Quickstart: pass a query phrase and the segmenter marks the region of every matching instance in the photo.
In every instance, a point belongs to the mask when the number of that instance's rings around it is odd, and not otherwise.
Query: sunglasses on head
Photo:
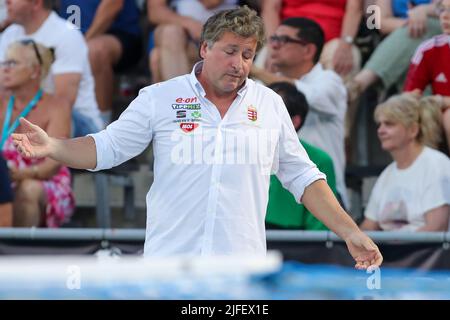
[[[40,54],[37,46],[35,41],[32,39],[26,39],[19,42],[24,45],[28,45],[30,44],[32,45],[35,52],[35,53],[40,65],[44,64],[43,63],[42,58]]]

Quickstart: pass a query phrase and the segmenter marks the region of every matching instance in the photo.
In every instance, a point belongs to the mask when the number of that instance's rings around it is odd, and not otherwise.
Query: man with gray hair
[[[191,255],[220,255],[224,254],[263,255],[267,252],[264,224],[270,176],[264,169],[278,165],[277,176],[286,188],[314,214],[345,240],[358,269],[381,265],[382,257],[376,245],[357,226],[340,206],[324,180],[324,176],[310,160],[300,144],[285,106],[280,96],[247,78],[256,52],[263,45],[264,31],[262,20],[252,9],[243,7],[220,12],[209,18],[203,27],[200,50],[201,61],[194,66],[192,73],[144,88],[119,119],[99,133],[82,138],[67,140],[52,139],[40,128],[22,119],[28,133],[13,136],[20,152],[28,157],[48,156],[72,167],[99,170],[113,167],[140,153],[152,140],[155,159],[154,182],[147,197],[147,228],[145,250],[146,256]]]

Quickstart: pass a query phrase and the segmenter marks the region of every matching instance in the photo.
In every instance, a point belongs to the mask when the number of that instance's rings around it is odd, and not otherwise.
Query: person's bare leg
[[[34,226],[39,227],[41,224],[41,218],[46,206],[46,197],[44,188],[40,180],[30,180],[22,180],[16,187],[15,192],[15,197],[13,207],[13,225],[16,227],[30,227]]]
[[[160,72],[161,80],[167,80],[177,76],[185,74],[190,72],[188,56],[186,48],[187,42],[187,35],[182,27],[175,25],[160,25],[155,31],[155,45],[159,50]]]
[[[149,55],[149,63],[151,76],[152,80],[151,81],[152,84],[157,83],[163,81],[161,76],[160,67],[161,63],[160,62],[160,52],[159,48],[154,47],[156,48],[153,48]]]
[[[195,64],[197,62],[201,60],[201,58],[199,55],[199,49],[195,43],[191,41],[190,40],[187,44],[186,49],[188,60],[188,72],[190,72]]]
[[[0,204],[0,227],[12,227],[12,218],[13,214],[12,203],[3,203],[5,204]]]
[[[89,58],[92,71],[95,81],[95,88],[97,101],[101,111],[109,111],[112,107],[112,98],[114,87],[114,74],[113,67],[119,60],[122,54],[122,47],[120,41],[115,37],[111,35],[101,35],[88,41],[89,53]]]

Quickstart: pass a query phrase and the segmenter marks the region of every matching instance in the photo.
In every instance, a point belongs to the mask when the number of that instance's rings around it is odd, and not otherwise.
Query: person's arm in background
[[[263,20],[265,28],[266,38],[268,38],[275,33],[275,31],[280,24],[280,15],[282,3],[282,0],[262,0],[261,12],[261,16]]]
[[[395,17],[392,10],[392,0],[376,0],[376,4],[380,9],[381,28],[380,31],[382,34],[386,35],[407,24],[407,19]]]
[[[58,98],[67,100],[72,109],[77,99],[80,84],[84,70],[89,63],[87,42],[79,30],[72,30],[67,32],[66,43],[55,47],[55,60],[52,65],[51,72],[53,76],[54,86],[54,95]]]
[[[435,9],[435,3],[431,2],[433,3],[427,4],[421,4],[411,8],[408,11],[408,25],[409,33],[410,37],[414,38],[418,38],[422,37],[425,33],[427,28],[427,21],[428,17],[432,16],[436,16]]]
[[[370,266],[380,266],[383,259],[381,254],[378,248],[372,240],[360,230],[356,224],[340,205],[330,189],[324,180],[317,180],[305,188],[301,201],[310,212],[330,229],[346,242],[348,248],[350,253],[356,262],[355,267],[359,269],[367,268]]]
[[[200,1],[206,9],[213,9],[217,7],[223,3],[225,1],[223,0],[200,0]]]
[[[346,6],[346,8],[341,31],[341,38],[338,47],[335,52],[333,58],[333,69],[339,74],[343,76],[347,75],[353,68],[353,64],[352,43],[344,41],[349,37],[354,40],[358,33],[361,20],[363,13],[363,0],[348,0]]]
[[[124,5],[124,0],[102,0],[97,9],[93,20],[91,25],[85,34],[86,41],[104,33],[112,26],[115,19],[122,9]]]
[[[71,109],[75,103],[78,92],[79,86],[81,79],[81,74],[77,73],[68,73],[66,74],[58,74],[54,76],[55,91],[54,94],[57,98],[64,99],[70,104]]]
[[[425,213],[425,226],[421,227],[416,231],[426,232],[443,231],[447,231],[449,226],[450,209],[449,205],[444,205],[437,208],[431,210]]]
[[[385,35],[389,34],[399,28],[404,26],[408,26],[410,35],[412,37],[420,37],[426,30],[426,21],[429,16],[436,16],[435,9],[435,3],[418,5],[408,10],[408,18],[395,17],[392,10],[392,0],[377,0],[376,5],[380,8],[381,14],[381,27],[380,32]]]
[[[378,222],[372,220],[368,218],[365,218],[363,222],[361,223],[360,227],[362,230],[371,231],[380,231],[382,230]]]
[[[199,21],[195,20],[190,17],[182,16],[173,11],[168,5],[166,0],[148,0],[147,5],[148,18],[150,23],[154,25],[165,24],[173,24],[178,25],[184,28],[189,34],[192,39],[199,40],[201,35],[202,25]]]

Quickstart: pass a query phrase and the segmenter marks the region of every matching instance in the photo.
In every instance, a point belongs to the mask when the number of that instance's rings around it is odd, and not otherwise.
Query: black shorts
[[[121,44],[122,48],[122,55],[119,61],[114,68],[115,71],[120,72],[125,70],[137,64],[141,58],[142,50],[142,40],[141,36],[137,36],[126,32],[114,30],[107,31],[107,33],[117,38]]]
[[[12,202],[13,198],[13,197],[9,175],[8,169],[5,161],[1,155],[0,153],[0,204],[9,203],[7,202]]]

